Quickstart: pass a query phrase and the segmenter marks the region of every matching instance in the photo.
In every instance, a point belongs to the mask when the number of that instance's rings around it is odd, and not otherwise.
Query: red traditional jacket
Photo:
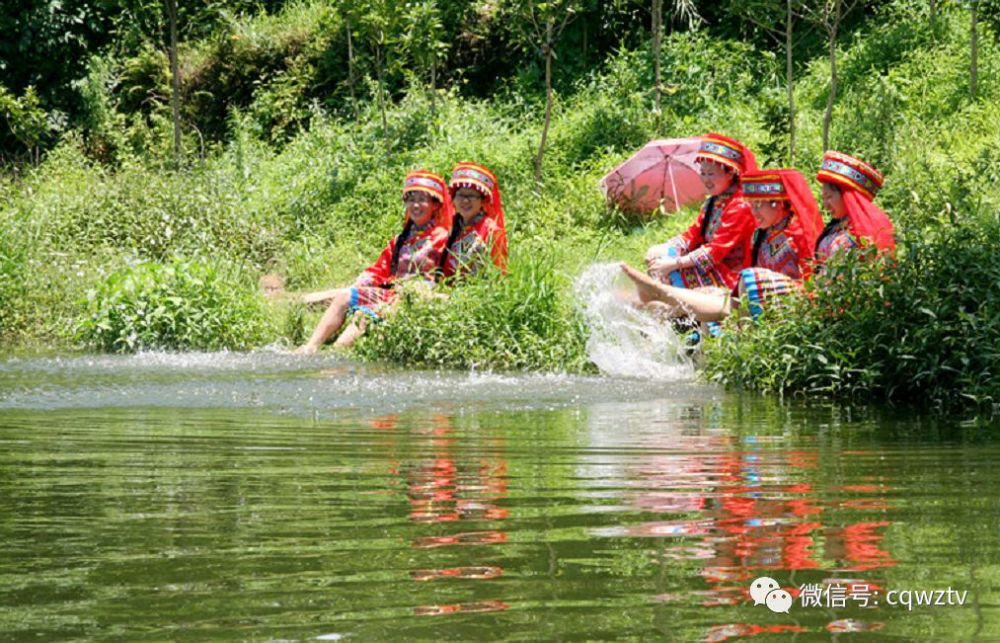
[[[449,234],[447,230],[432,221],[421,227],[412,226],[410,233],[400,248],[398,263],[395,273],[391,272],[391,261],[396,242],[394,237],[381,253],[376,261],[360,274],[353,285],[357,287],[373,286],[378,287],[389,287],[395,280],[410,276],[419,276],[433,281]]]
[[[688,249],[688,254],[705,273],[715,269],[724,280],[728,288],[736,286],[739,272],[749,265],[752,238],[756,225],[749,204],[744,200],[741,192],[736,190],[708,200],[702,209],[697,221],[680,236]]]
[[[463,276],[476,273],[487,262],[491,261],[502,270],[506,267],[506,259],[497,241],[502,231],[495,220],[484,212],[480,212],[468,222],[463,224],[462,230],[449,248],[443,271],[445,278],[456,275]]]

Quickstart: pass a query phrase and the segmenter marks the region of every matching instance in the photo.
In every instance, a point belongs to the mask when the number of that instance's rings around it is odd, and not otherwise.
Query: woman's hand
[[[664,243],[665,244],[658,244],[650,247],[646,252],[645,259],[648,268],[652,263],[660,259],[667,251],[668,244]]]
[[[679,262],[677,258],[662,258],[648,263],[648,275],[655,277],[664,277],[672,271],[677,270]]]

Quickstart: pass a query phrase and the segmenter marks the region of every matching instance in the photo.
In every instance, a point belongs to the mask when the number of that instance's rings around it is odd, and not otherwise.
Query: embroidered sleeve
[[[392,276],[390,271],[393,248],[396,240],[393,238],[379,256],[375,263],[368,267],[358,276],[353,285],[355,287],[378,286],[382,285],[391,281]]]

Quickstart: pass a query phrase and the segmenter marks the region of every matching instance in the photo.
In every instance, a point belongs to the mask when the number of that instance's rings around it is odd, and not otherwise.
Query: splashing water
[[[587,349],[589,358],[606,375],[673,381],[692,379],[694,375],[693,363],[685,355],[683,341],[670,325],[657,320],[648,313],[623,303],[621,295],[631,290],[617,263],[590,265],[576,281],[575,288],[590,329]]]

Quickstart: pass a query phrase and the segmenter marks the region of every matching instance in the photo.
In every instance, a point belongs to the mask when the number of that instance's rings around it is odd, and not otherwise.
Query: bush
[[[706,373],[718,382],[766,391],[819,394],[866,400],[929,402],[941,408],[963,403],[996,404],[1000,401],[1000,297],[1000,260],[995,251],[995,240],[1000,232],[1000,219],[975,219],[906,239],[906,250],[896,259],[861,260],[848,254],[838,258],[811,285],[811,296],[792,299],[784,306],[769,309],[763,322],[738,327],[730,321],[727,337],[706,347]]]
[[[514,257],[509,277],[492,271],[467,281],[452,289],[444,289],[448,299],[428,297],[404,291],[397,312],[387,320],[372,327],[358,347],[359,354],[370,359],[438,367],[495,369],[500,370],[581,371],[586,369],[586,326],[571,304],[559,297],[566,289],[556,274],[551,256],[530,261],[526,256]]]
[[[235,277],[239,273],[229,267],[178,259],[165,264],[144,262],[113,273],[87,295],[85,316],[77,323],[77,336],[83,342],[104,351],[123,352],[151,349],[192,350],[245,349],[270,341],[275,335],[264,304],[252,287]]]

